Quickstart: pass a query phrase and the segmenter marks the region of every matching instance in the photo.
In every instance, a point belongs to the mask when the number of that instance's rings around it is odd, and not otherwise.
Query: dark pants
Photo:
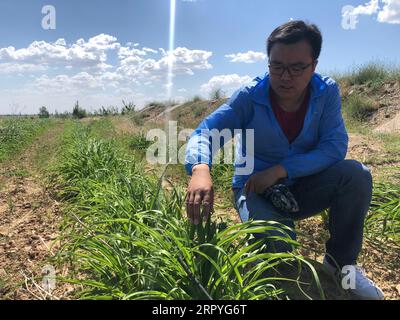
[[[246,221],[250,219],[256,220],[277,221],[294,229],[294,221],[304,219],[320,213],[324,209],[329,208],[329,224],[330,238],[326,244],[326,250],[340,266],[351,264],[355,264],[362,246],[364,221],[370,205],[372,194],[372,177],[369,169],[360,162],[353,160],[343,160],[316,174],[300,178],[295,183],[289,187],[298,203],[300,212],[290,214],[278,210],[268,201],[258,194],[250,193],[246,199],[243,189],[234,189],[235,207],[239,214],[242,221]],[[283,241],[279,241],[274,244],[277,252],[291,251],[291,246]],[[255,236],[282,236],[281,232],[277,231]],[[296,232],[288,232],[291,238],[296,239]]]

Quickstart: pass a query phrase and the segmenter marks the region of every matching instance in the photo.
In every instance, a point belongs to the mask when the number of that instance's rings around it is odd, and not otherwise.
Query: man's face
[[[307,41],[303,40],[293,44],[276,43],[271,49],[269,59],[272,69],[270,69],[270,83],[275,93],[282,99],[296,99],[302,94],[308,85],[315,70],[317,63],[313,61],[311,45]],[[275,75],[273,70],[278,70],[279,72],[281,66],[286,67],[292,66],[291,69],[299,71],[300,75],[296,76],[290,75],[287,69],[285,69],[282,75]],[[303,70],[301,69],[308,65],[308,67]]]

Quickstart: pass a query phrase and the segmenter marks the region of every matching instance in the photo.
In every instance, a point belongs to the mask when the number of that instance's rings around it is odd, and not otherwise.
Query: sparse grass
[[[333,72],[331,76],[339,83],[341,87],[360,86],[364,86],[366,89],[366,93],[371,94],[378,93],[380,88],[382,87],[385,82],[392,81],[396,81],[400,83],[400,67],[396,66],[392,66],[381,62],[372,62],[356,67],[352,70],[348,72]]]
[[[0,131],[0,162],[4,161],[14,155],[21,150],[31,142],[32,142],[35,137],[41,133],[53,123],[51,120],[45,119],[40,119],[36,118],[32,119],[13,117],[15,118],[7,118],[1,122]]]
[[[142,126],[144,123],[146,115],[145,113],[133,112],[131,112],[129,117],[134,124],[138,126]]]
[[[130,136],[129,143],[129,147],[133,149],[138,150],[145,151],[152,143],[152,141],[147,140],[146,137],[145,133],[142,131],[137,134]]]
[[[88,127],[89,127],[93,136],[99,138],[105,138],[109,139],[114,137],[116,136],[116,132],[114,127],[111,121],[108,117],[104,117],[90,123]]]
[[[400,192],[400,186],[398,185],[387,183],[375,183],[374,187],[373,198],[371,204],[370,210],[365,223],[365,228],[367,236],[373,239],[376,238],[382,240],[390,240],[394,242],[398,245],[400,245],[400,200],[399,196]]]
[[[16,168],[12,170],[10,170],[4,173],[4,176],[7,177],[27,177],[29,176],[29,172],[24,168]]]
[[[167,104],[164,102],[157,101],[153,101],[149,103],[144,107],[147,108],[155,108],[159,110],[163,110],[162,111],[166,109],[167,108]]]
[[[394,185],[400,185],[400,165],[398,164],[396,165],[380,165],[378,174],[376,178],[376,180],[381,182],[384,183],[388,183]]]
[[[377,108],[373,100],[367,97],[361,95],[355,94],[351,94],[343,101],[343,105],[342,109],[344,113],[346,118],[351,121],[359,122],[363,122],[369,119],[373,113],[377,110]]]
[[[375,133],[373,138],[376,138],[382,142],[385,149],[388,152],[399,155],[400,153],[400,134],[396,133]]]
[[[363,65],[357,68],[347,77],[347,81],[349,85],[354,85],[371,84],[369,85],[377,84],[381,84],[390,77],[390,73],[386,66],[381,63],[368,63],[370,64]]]
[[[199,118],[200,116],[204,116],[205,111],[207,110],[207,106],[205,105],[200,105],[194,104],[192,110],[193,110],[193,114],[195,118]]]
[[[374,133],[374,138],[375,138],[380,142],[384,148],[385,152],[385,158],[386,162],[399,162],[400,160],[400,134],[394,133]]]
[[[380,133],[372,132],[371,129],[364,129],[363,135],[368,136],[371,141],[377,142],[382,149],[382,152],[378,153],[371,153],[364,163],[367,164],[372,164],[376,166],[382,166],[382,169],[385,169],[385,165],[389,165],[393,163],[397,163],[400,162],[400,135],[397,133]]]
[[[394,68],[389,71],[389,78],[392,80],[394,80],[398,82],[400,86],[400,68]]]
[[[51,167],[57,159],[57,155],[61,152],[62,146],[62,133],[64,129],[68,124],[71,120],[67,119],[65,120],[55,120],[56,123],[52,130],[50,139],[44,140],[45,139],[40,139],[37,144],[37,150],[35,153],[35,167],[45,175],[49,172]]]

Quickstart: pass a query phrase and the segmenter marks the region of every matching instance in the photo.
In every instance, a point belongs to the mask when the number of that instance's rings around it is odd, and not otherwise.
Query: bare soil
[[[43,278],[46,274],[46,266],[51,265],[50,258],[56,253],[59,246],[58,238],[61,219],[60,204],[50,197],[50,192],[45,185],[43,176],[39,171],[36,162],[37,154],[49,148],[55,148],[56,139],[63,131],[63,126],[54,126],[37,138],[35,142],[20,154],[0,166],[0,181],[3,186],[0,190],[0,299],[56,299],[64,297],[72,292],[72,287],[65,284],[57,285],[55,290],[50,292],[45,290],[43,284]],[[66,275],[67,270],[57,270],[57,266],[53,266],[56,270],[56,276]]]

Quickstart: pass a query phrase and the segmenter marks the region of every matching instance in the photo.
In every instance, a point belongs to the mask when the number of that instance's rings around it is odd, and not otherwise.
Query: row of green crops
[[[387,183],[375,183],[373,193],[369,214],[366,219],[365,227],[366,235],[373,239],[376,238],[383,240],[391,240],[400,246],[400,186],[398,185]]]
[[[34,137],[35,137],[49,126],[52,123],[46,119],[39,119],[21,118],[15,117],[13,118],[9,118],[3,119],[0,123],[0,162],[15,154],[17,152],[32,141]]]
[[[255,241],[252,234],[265,232],[272,229],[281,231],[281,240],[290,242],[295,246],[299,245],[285,237],[285,231],[278,226],[259,221],[228,226],[224,223],[210,220],[196,227],[189,224],[184,215],[184,190],[178,187],[168,191],[161,189],[162,173],[156,170],[145,172],[143,165],[120,150],[112,140],[102,140],[92,136],[90,128],[77,123],[68,129],[65,138],[65,151],[53,177],[58,189],[58,195],[65,204],[64,211],[67,215],[63,228],[62,246],[57,256],[62,263],[69,262],[75,269],[67,281],[82,285],[85,290],[79,291],[79,297],[86,299],[266,299],[288,298],[280,284],[284,281],[292,283],[299,287],[307,285],[296,280],[280,278],[272,271],[284,262],[301,262],[310,269],[313,276],[312,282],[317,285],[319,298],[325,298],[314,269],[307,261],[291,253],[266,253],[267,239]]]

